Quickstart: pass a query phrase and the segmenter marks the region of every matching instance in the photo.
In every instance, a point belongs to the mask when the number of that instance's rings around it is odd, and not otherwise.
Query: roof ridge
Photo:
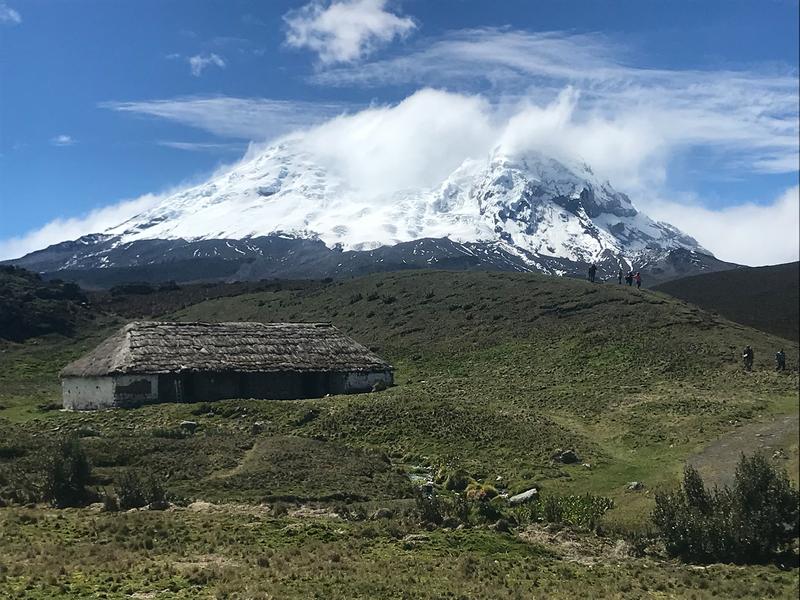
[[[133,328],[141,326],[224,326],[244,326],[248,325],[261,326],[304,326],[327,327],[336,327],[329,321],[313,321],[291,322],[273,322],[251,321],[220,321],[216,322],[204,321],[157,321],[148,320],[144,321],[133,321],[126,324],[123,328]]]
[[[135,321],[125,325],[90,352],[64,368],[61,376],[99,376],[128,373],[175,373],[188,371],[291,372],[363,372],[391,370],[392,366],[365,346],[350,337],[329,322],[267,323],[244,321],[209,323],[205,322]]]

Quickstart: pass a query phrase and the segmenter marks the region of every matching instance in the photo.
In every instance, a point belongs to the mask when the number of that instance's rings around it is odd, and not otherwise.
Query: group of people
[[[638,290],[641,286],[642,278],[640,272],[629,271],[624,277],[625,281],[628,286],[632,286],[634,281]],[[621,268],[618,273],[618,283],[622,285],[623,276],[623,272]]]
[[[742,355],[745,371],[752,371],[754,359],[754,352],[751,346],[747,345],[743,351]],[[783,349],[781,349],[775,354],[776,371],[785,371],[786,367],[786,357]]]
[[[635,281],[637,289],[641,289],[642,278],[640,272],[629,271],[624,277],[625,281],[628,286],[632,286]],[[597,268],[596,264],[591,264],[588,270],[588,278],[590,282],[595,282],[596,278]],[[622,285],[623,279],[623,271],[621,268],[618,273],[618,284]]]

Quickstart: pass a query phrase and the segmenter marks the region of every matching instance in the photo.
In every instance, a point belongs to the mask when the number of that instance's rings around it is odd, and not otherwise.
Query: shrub
[[[124,510],[143,507],[149,505],[154,508],[163,508],[167,505],[169,498],[159,479],[153,474],[142,476],[128,469],[120,478],[116,488],[116,496],[118,500],[119,508]]]
[[[423,491],[419,490],[415,498],[416,502],[417,511],[419,515],[421,522],[433,524],[437,525],[441,524],[445,517],[442,504],[436,492],[429,494]]]
[[[542,521],[550,523],[562,524],[589,529],[596,529],[600,519],[605,512],[613,507],[613,501],[609,498],[587,494],[581,495],[546,495],[539,501],[529,503],[517,509],[516,514],[519,521]]]
[[[118,497],[112,493],[104,492],[102,497],[103,499],[103,505],[104,511],[109,512],[116,512],[120,510],[120,503]]]
[[[466,489],[470,482],[470,476],[462,469],[456,469],[456,470],[448,474],[445,479],[444,484],[445,489],[452,491],[462,491]]]
[[[138,475],[132,471],[128,470],[123,473],[116,486],[116,494],[119,503],[119,507],[124,510],[133,508],[137,508],[145,506],[147,502],[143,483]]]
[[[498,492],[495,487],[489,484],[483,484],[473,481],[466,487],[466,496],[468,500],[481,502],[492,499],[498,495]]]
[[[184,439],[191,436],[191,433],[185,429],[179,428],[163,428],[159,427],[151,430],[151,434],[153,437],[165,439]]]
[[[761,454],[749,456],[742,455],[736,470],[733,488],[707,490],[699,473],[690,466],[685,469],[682,486],[673,492],[656,494],[656,506],[652,516],[669,554],[690,562],[732,562],[740,564],[765,562],[788,549],[798,534],[798,492],[790,483],[785,472],[777,469]]]
[[[58,508],[80,506],[86,504],[92,495],[87,487],[91,479],[91,467],[85,452],[77,438],[70,438],[58,444],[45,459],[45,474],[42,495],[43,500]]]

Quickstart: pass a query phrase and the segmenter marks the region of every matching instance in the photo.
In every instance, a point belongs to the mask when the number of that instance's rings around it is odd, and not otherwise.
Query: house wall
[[[155,402],[159,400],[158,389],[158,375],[119,375],[113,377],[114,389],[113,393],[115,406],[127,407],[138,406],[143,404]]]
[[[367,372],[363,373],[353,372],[345,374],[344,388],[343,393],[354,393],[371,391],[376,383],[382,382],[387,388],[393,384],[393,373],[390,371],[376,371],[374,372]]]
[[[328,394],[354,393],[371,391],[376,383],[382,382],[388,386],[394,382],[391,370],[362,373],[193,373],[154,375],[120,375],[107,377],[67,378],[62,379],[63,404],[66,409],[87,410],[116,407],[131,407],[154,402],[200,402],[239,398],[273,399],[278,400],[322,397]]]
[[[92,410],[116,407],[136,406],[158,400],[158,375],[119,375],[117,376],[91,377],[70,377],[62,379],[62,401],[64,408],[75,410]]]
[[[75,410],[92,410],[114,407],[114,385],[112,377],[70,377],[62,379],[62,399],[64,408]]]

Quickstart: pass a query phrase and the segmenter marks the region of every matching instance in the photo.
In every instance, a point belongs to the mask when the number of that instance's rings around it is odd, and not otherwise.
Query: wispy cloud
[[[65,134],[61,134],[54,137],[50,140],[51,145],[55,146],[60,147],[70,146],[76,143],[76,140],[70,136]]]
[[[29,231],[21,236],[0,240],[0,260],[17,258],[31,252],[65,240],[75,239],[88,233],[101,232],[130,218],[137,214],[154,206],[167,196],[148,194],[138,198],[125,200],[90,212],[82,216],[70,218],[58,218],[37,229]]]
[[[261,98],[240,98],[224,96],[192,97],[126,102],[103,102],[100,107],[121,112],[143,115],[165,119],[207,131],[221,137],[261,141],[324,121],[346,111],[349,106],[343,104],[277,100]]]
[[[603,36],[557,32],[539,33],[491,28],[452,32],[405,55],[361,64],[330,67],[316,72],[311,79],[318,84],[340,86],[432,85],[482,93],[503,102],[513,98],[542,102],[552,99],[568,85],[580,91],[575,113],[588,121],[600,119],[638,123],[641,133],[650,137],[653,146],[664,149],[696,147],[729,158],[734,167],[759,172],[793,172],[798,166],[798,76],[796,70],[666,70],[634,66],[630,52]]]
[[[315,0],[301,8],[288,13],[283,17],[287,26],[286,39],[287,45],[294,48],[306,48],[316,53],[322,64],[349,63],[356,61],[370,54],[378,48],[389,43],[397,37],[404,37],[417,26],[410,17],[401,17],[386,10],[386,0],[335,0],[327,4],[319,0]]]
[[[226,68],[226,63],[224,59],[215,53],[208,54],[199,54],[187,58],[192,75],[196,77],[200,77],[205,69],[211,66],[215,66],[222,69]]]
[[[242,153],[247,149],[248,145],[243,143],[208,143],[188,142],[161,140],[156,143],[161,146],[184,151],[205,152],[233,152]]]
[[[22,21],[22,17],[18,11],[10,7],[4,2],[0,2],[0,24],[19,25]]]

